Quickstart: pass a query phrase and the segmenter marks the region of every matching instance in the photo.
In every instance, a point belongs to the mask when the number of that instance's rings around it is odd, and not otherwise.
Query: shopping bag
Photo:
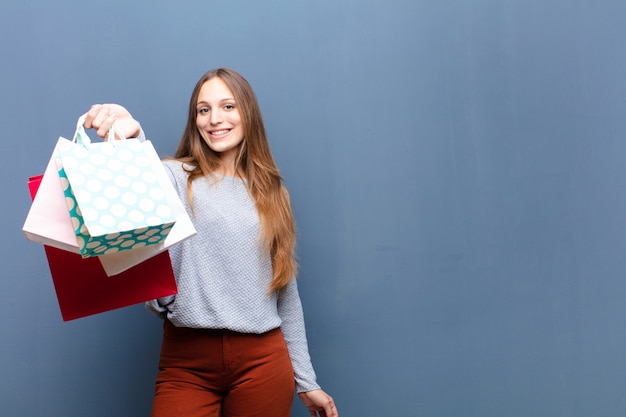
[[[142,247],[131,250],[123,251],[99,256],[104,267],[107,272],[114,270],[119,271],[123,271],[148,259],[182,241],[195,236],[197,232],[192,221],[189,216],[162,164],[159,160],[154,148],[150,148],[145,151],[155,153],[151,159],[155,170],[158,174],[159,180],[169,202],[176,220],[176,222],[165,240],[157,244]]]
[[[44,246],[57,297],[63,320],[67,321],[113,310],[178,293],[170,259],[168,252],[163,252],[117,275],[108,277],[97,257],[83,258],[79,255],[56,248]]]
[[[43,177],[43,174],[39,175],[29,177],[28,182],[29,191],[31,196],[31,200],[34,200],[35,196],[40,185]]]
[[[56,165],[55,158],[58,149],[71,145],[71,141],[60,137],[57,141],[48,164],[41,180],[41,185],[37,184],[38,191],[33,201],[23,227],[26,238],[32,241],[79,254],[80,252],[72,221],[68,209]],[[170,232],[164,241],[151,245],[124,251],[108,253],[98,257],[107,275],[116,275],[166,250],[172,246],[197,234],[195,228],[164,168],[154,148],[151,146],[143,149],[150,154],[149,159],[152,167],[157,174],[160,186],[167,198],[176,221]]]
[[[79,119],[73,141],[58,147],[55,160],[70,216],[72,220],[80,252],[83,257],[93,256],[137,248],[162,242],[170,232],[176,220],[150,159],[156,153],[149,152],[152,147],[151,142],[134,139],[114,140],[113,136],[108,141],[92,143],[86,133],[83,124],[86,116]]]
[[[58,173],[54,156],[58,148],[69,142],[67,139],[59,138],[54,148],[53,153],[43,175],[39,177],[39,181],[34,181],[35,177],[31,177],[29,187],[34,197],[22,229],[27,239],[39,243],[80,254],[80,250],[72,221],[70,216]],[[35,196],[33,192],[34,189],[38,190]]]
[[[163,252],[117,275],[108,277],[99,261],[100,257],[83,258],[78,254],[48,246],[44,246],[63,320],[68,321],[121,308],[151,300],[177,294],[177,288],[168,252]],[[36,197],[38,187],[43,175],[29,178],[29,187],[32,197]]]

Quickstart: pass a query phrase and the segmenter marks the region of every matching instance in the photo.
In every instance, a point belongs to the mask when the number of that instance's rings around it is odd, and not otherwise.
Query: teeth
[[[218,131],[212,131],[211,134],[215,135],[219,135],[227,133],[230,130],[220,130]]]

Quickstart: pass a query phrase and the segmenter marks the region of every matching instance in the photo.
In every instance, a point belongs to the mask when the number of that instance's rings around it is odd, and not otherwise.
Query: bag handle
[[[87,113],[86,113],[79,117],[76,128],[73,138],[73,142],[77,143],[87,148],[91,141],[85,130],[84,123],[86,119]],[[120,140],[126,140],[126,138],[121,134],[114,129],[114,123],[110,128],[106,140],[113,143],[116,140],[115,137],[116,132],[120,136]]]

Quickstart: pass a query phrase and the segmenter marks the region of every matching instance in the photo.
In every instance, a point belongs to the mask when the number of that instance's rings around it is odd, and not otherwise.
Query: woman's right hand
[[[117,139],[126,138],[134,138],[139,136],[141,129],[139,122],[133,118],[129,111],[121,105],[115,104],[93,104],[87,113],[84,125],[86,129],[92,128],[96,130],[97,135],[106,140],[110,129],[114,124],[114,130]]]

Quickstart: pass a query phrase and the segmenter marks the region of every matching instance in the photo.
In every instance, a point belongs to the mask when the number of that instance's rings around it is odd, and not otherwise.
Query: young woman
[[[221,68],[207,72],[198,80],[191,97],[187,123],[174,158],[164,162],[165,168],[195,224],[198,234],[170,249],[179,291],[178,295],[148,302],[146,307],[164,320],[164,332],[152,417],[276,417],[289,416],[295,389],[312,416],[339,417],[332,398],[319,387],[309,356],[301,304],[296,284],[295,229],[288,194],[283,184],[269,147],[259,106],[252,88],[242,76],[233,70]],[[126,137],[143,136],[140,125],[124,107],[115,104],[93,105],[86,117],[85,128],[95,128],[100,136],[104,137],[115,122],[115,130]]]

